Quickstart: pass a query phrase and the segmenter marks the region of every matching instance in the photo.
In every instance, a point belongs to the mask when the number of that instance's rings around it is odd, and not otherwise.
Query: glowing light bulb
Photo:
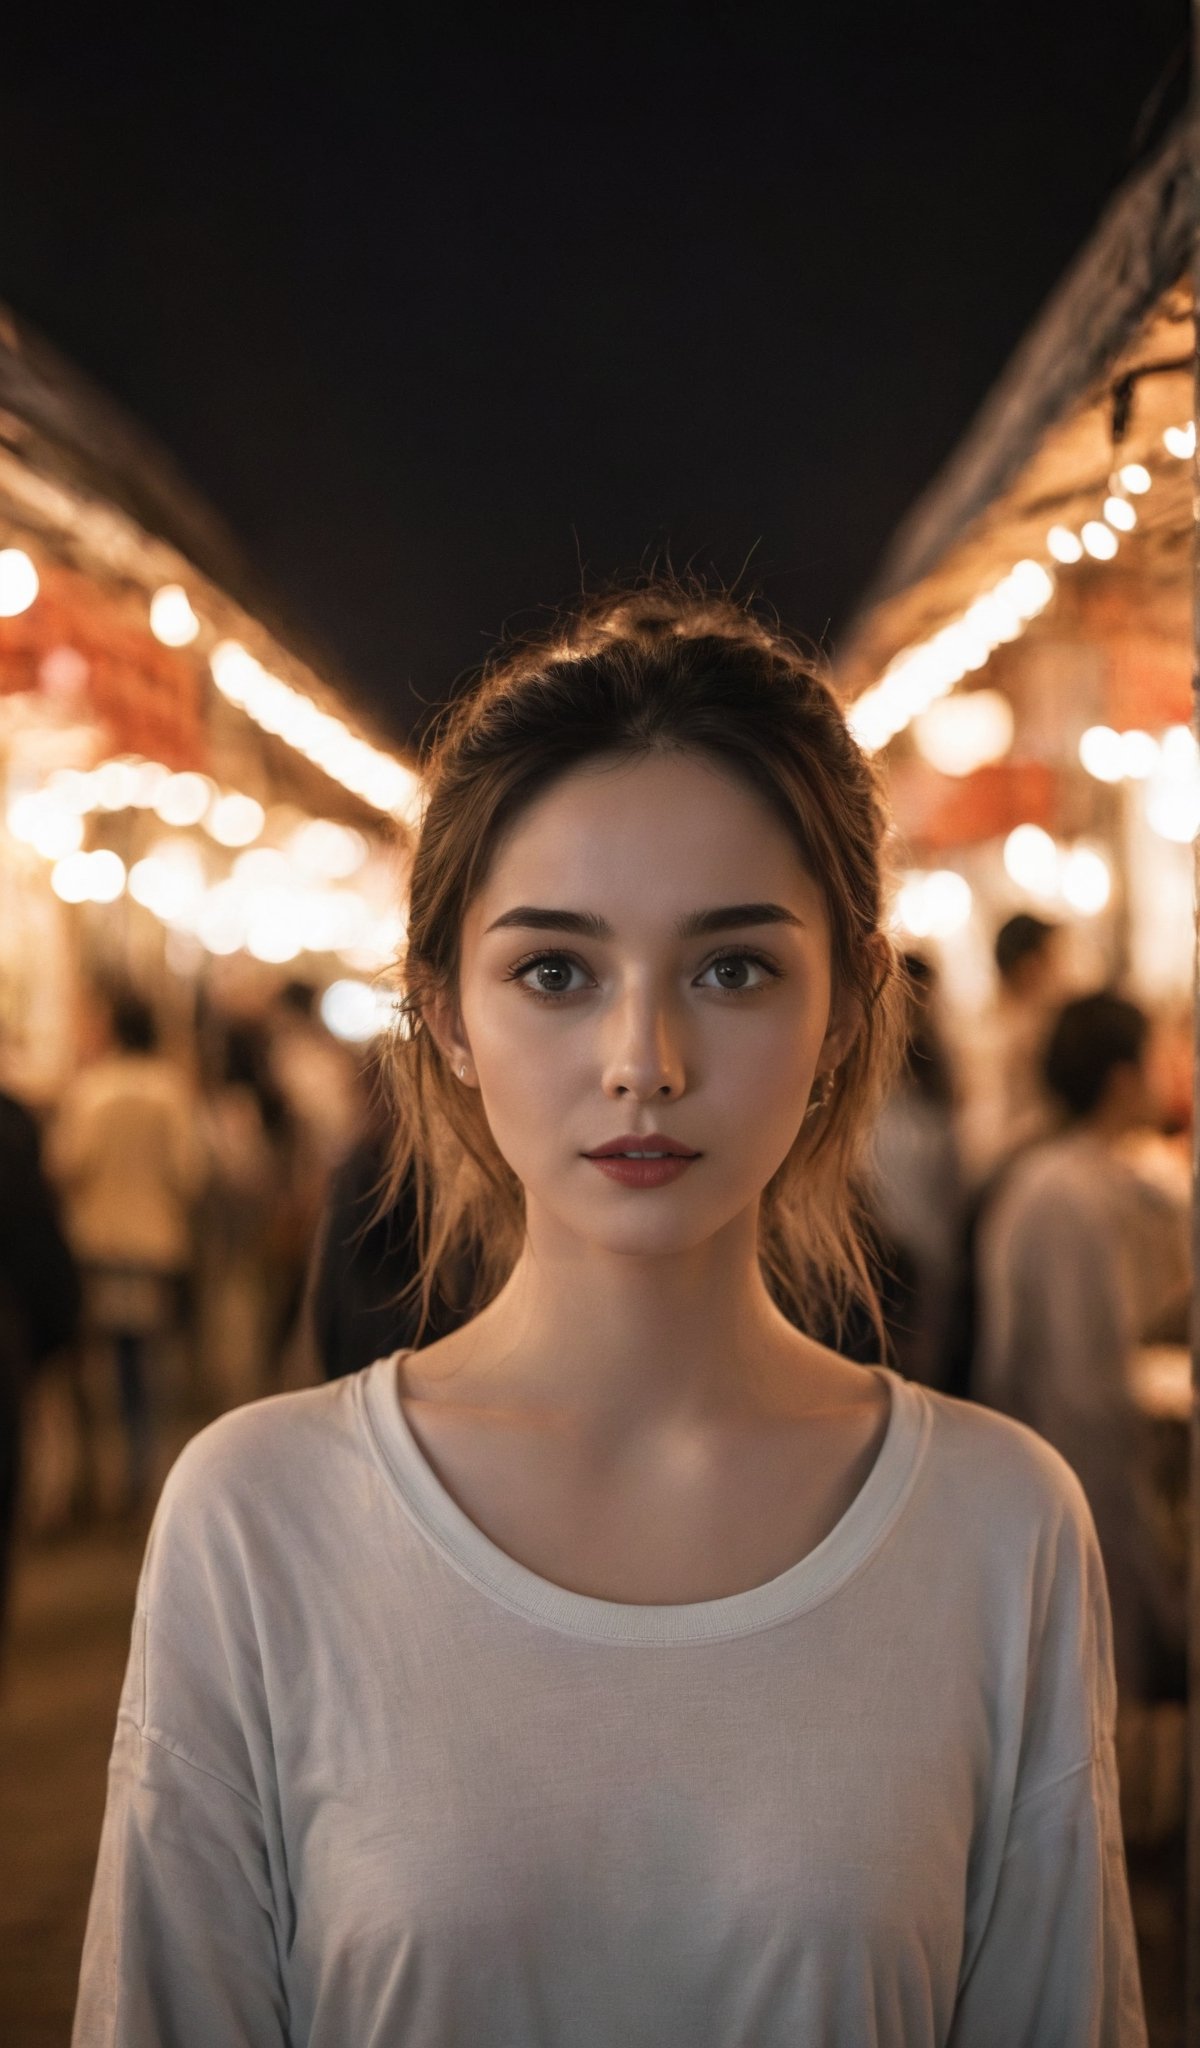
[[[1152,774],[1158,762],[1159,752],[1157,744],[1150,734],[1139,729],[1130,729],[1122,734],[1120,739],[1122,768],[1123,774],[1131,779],[1142,780]]]
[[[1178,844],[1190,844],[1200,830],[1200,781],[1188,782],[1165,778],[1147,790],[1146,815],[1153,830],[1161,837]]]
[[[317,879],[344,880],[361,868],[367,856],[367,845],[361,834],[332,820],[313,818],[298,826],[287,840],[287,852],[303,872]]]
[[[260,835],[265,821],[265,813],[261,804],[251,797],[235,792],[216,797],[204,819],[205,828],[218,843],[230,848],[247,846]]]
[[[956,777],[968,776],[987,763],[1003,758],[1012,744],[1014,724],[1011,702],[999,691],[987,689],[944,698],[921,713],[914,726],[914,737],[919,752],[941,773]]]
[[[1108,864],[1100,853],[1087,847],[1077,846],[1068,853],[1063,861],[1061,886],[1063,895],[1070,906],[1083,916],[1097,915],[1110,901],[1112,878]]]
[[[1117,537],[1110,527],[1100,521],[1089,521],[1084,524],[1081,533],[1081,539],[1086,550],[1094,559],[1103,560],[1113,559],[1118,549]]]
[[[1171,426],[1163,431],[1163,442],[1169,453],[1179,459],[1188,459],[1194,454],[1196,443],[1195,425],[1190,421],[1186,426],[1180,427]]]
[[[1021,619],[1029,619],[1045,608],[1054,594],[1055,584],[1053,575],[1041,564],[1028,557],[1018,562],[997,588],[997,592],[1003,591]]]
[[[195,640],[200,630],[200,622],[183,587],[176,584],[169,584],[157,590],[151,600],[149,610],[151,630],[162,644],[172,647],[183,647]]]
[[[114,902],[124,892],[126,881],[126,871],[124,863],[116,853],[109,849],[99,849],[85,856],[89,864],[88,877],[88,893],[90,900],[103,904]]]
[[[323,993],[319,1007],[322,1021],[334,1036],[347,1043],[366,1043],[386,1030],[391,1020],[393,1005],[387,993],[360,981],[341,979],[330,984]]]
[[[1043,898],[1053,897],[1057,893],[1059,880],[1059,852],[1052,837],[1040,827],[1028,822],[1017,827],[1006,838],[1003,855],[1004,865],[1011,879],[1031,894]]]
[[[927,876],[925,886],[926,914],[931,935],[941,938],[949,937],[964,927],[970,918],[973,902],[972,892],[966,879],[956,871],[944,869],[934,871]]]
[[[1125,497],[1109,496],[1104,504],[1104,519],[1111,527],[1123,532],[1131,531],[1137,525],[1137,512]]]
[[[1084,551],[1082,544],[1077,535],[1061,524],[1056,524],[1049,529],[1046,538],[1046,543],[1049,551],[1056,560],[1065,565],[1074,564],[1080,560]]]
[[[27,610],[35,601],[40,587],[37,571],[31,558],[20,548],[0,549],[0,617],[15,617]]]
[[[60,807],[83,815],[95,806],[95,786],[93,776],[77,769],[65,768],[53,771],[45,786],[46,792]]]
[[[1099,725],[1088,728],[1081,737],[1079,744],[1079,758],[1086,771],[1097,780],[1110,784],[1120,782],[1125,772],[1121,735],[1110,727]]]
[[[109,813],[132,807],[134,793],[138,786],[136,766],[132,763],[121,759],[112,759],[102,763],[93,771],[94,801],[96,807]]]
[[[160,792],[152,808],[163,822],[180,827],[195,825],[204,817],[213,795],[213,786],[204,775],[190,771],[170,775]]]
[[[50,880],[53,891],[64,903],[77,904],[87,900],[89,893],[89,863],[90,857],[87,853],[76,851],[57,861],[52,870]]]
[[[1118,481],[1125,491],[1134,495],[1142,495],[1150,490],[1152,481],[1150,473],[1144,465],[1135,462],[1124,465],[1118,473]]]

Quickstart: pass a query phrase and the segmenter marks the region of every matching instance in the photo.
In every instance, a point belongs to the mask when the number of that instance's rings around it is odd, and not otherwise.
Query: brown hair
[[[402,991],[388,1072],[394,1101],[395,1132],[383,1203],[411,1184],[416,1205],[418,1270],[405,1295],[421,1294],[420,1341],[435,1295],[462,1304],[465,1272],[474,1276],[469,1305],[475,1313],[498,1292],[515,1264],[524,1236],[524,1190],[492,1140],[478,1091],[458,1087],[427,1026],[432,1000],[456,987],[462,921],[507,826],[552,781],[592,757],[681,750],[706,755],[753,786],[783,820],[828,904],[834,990],[852,999],[860,1025],[820,1110],[806,1118],[786,1158],[765,1188],[760,1213],[760,1263],[777,1300],[801,1325],[840,1328],[852,1303],[864,1302],[883,1344],[882,1319],[864,1248],[856,1175],[867,1133],[901,1056],[903,1007],[892,945],[881,926],[885,812],[875,772],[851,734],[833,691],[812,660],[744,605],[656,580],[643,588],[590,602],[541,640],[499,650],[468,693],[441,714],[425,768],[426,803],[412,862],[406,951],[400,964]]]

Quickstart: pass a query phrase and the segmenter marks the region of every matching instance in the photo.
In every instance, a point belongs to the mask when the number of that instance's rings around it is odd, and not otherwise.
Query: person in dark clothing
[[[387,1176],[390,1130],[381,1103],[375,1103],[365,1131],[332,1176],[311,1259],[306,1291],[310,1334],[322,1375],[328,1379],[346,1376],[401,1348],[418,1348],[450,1334],[470,1318],[471,1274],[462,1274],[461,1308],[435,1294],[424,1330],[420,1330],[420,1305],[411,1287],[417,1271],[417,1216],[414,1189],[403,1184],[395,1201],[381,1211],[380,1192]]]
[[[80,1277],[60,1226],[56,1200],[42,1169],[38,1128],[31,1113],[13,1097],[0,1091],[0,1645],[4,1638],[21,1473],[22,1425],[26,1391],[39,1364],[72,1341],[77,1333],[81,1300]]]

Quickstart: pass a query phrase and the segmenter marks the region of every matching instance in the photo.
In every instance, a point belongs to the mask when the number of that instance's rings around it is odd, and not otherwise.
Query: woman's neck
[[[600,1432],[713,1419],[762,1407],[784,1376],[793,1387],[798,1364],[826,1357],[788,1323],[770,1298],[757,1261],[756,1219],[751,1215],[698,1246],[669,1254],[641,1255],[615,1252],[567,1238],[531,1220],[529,1240],[508,1282],[490,1305],[450,1343],[473,1381],[514,1402],[563,1410]]]

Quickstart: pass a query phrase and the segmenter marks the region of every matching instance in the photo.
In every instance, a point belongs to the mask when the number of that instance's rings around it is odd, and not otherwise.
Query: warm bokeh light
[[[203,818],[213,797],[213,784],[204,776],[190,770],[169,776],[152,808],[164,823],[180,827],[195,825]]]
[[[1134,780],[1143,780],[1154,772],[1159,756],[1158,745],[1150,734],[1139,729],[1131,729],[1122,733],[1120,738],[1122,769],[1123,775]]]
[[[388,1029],[392,1014],[392,1001],[386,993],[358,980],[340,979],[330,984],[323,993],[319,1006],[322,1020],[331,1033],[344,1042],[360,1044],[368,1042]]]
[[[1082,557],[1084,551],[1082,544],[1077,535],[1061,524],[1056,524],[1049,529],[1046,538],[1047,548],[1055,560],[1065,565],[1077,563]]]
[[[1137,523],[1137,512],[1125,497],[1109,496],[1104,504],[1104,519],[1110,526],[1119,531],[1125,532],[1133,530]]]
[[[1108,726],[1098,725],[1089,728],[1082,734],[1079,744],[1079,758],[1086,771],[1097,780],[1110,784],[1119,782],[1125,774],[1121,735]]]
[[[921,713],[914,725],[914,740],[921,755],[941,773],[962,778],[991,762],[1001,759],[1011,748],[1014,729],[1013,709],[1007,697],[997,690],[980,689],[942,699]]]
[[[1045,899],[1056,895],[1059,884],[1059,853],[1054,841],[1044,829],[1030,822],[1015,828],[1006,839],[1003,852],[1004,866],[1011,879],[1032,895]]]
[[[1062,864],[1061,891],[1068,904],[1081,915],[1090,916],[1098,914],[1107,906],[1111,896],[1112,878],[1108,863],[1099,851],[1083,846],[1076,846],[1067,853]]]
[[[209,659],[217,689],[264,730],[277,735],[334,780],[383,813],[409,818],[414,814],[420,798],[419,777],[399,761],[355,735],[343,721],[324,711],[304,694],[268,672],[238,641],[220,641]]]
[[[23,613],[34,603],[39,591],[39,578],[33,561],[23,550],[16,548],[0,549],[0,617],[14,617]]]
[[[1142,464],[1134,462],[1123,465],[1118,474],[1118,481],[1124,490],[1134,495],[1142,495],[1150,490],[1152,481],[1149,470]]]
[[[943,869],[930,872],[914,871],[907,876],[896,900],[896,918],[902,930],[915,938],[949,938],[964,927],[969,920],[973,906],[973,894],[965,877],[953,870]]]
[[[1098,560],[1109,560],[1116,556],[1118,549],[1118,540],[1111,528],[1102,521],[1093,520],[1085,523],[1081,531],[1082,542],[1089,555]]]
[[[175,648],[186,646],[196,639],[200,630],[200,622],[183,587],[177,584],[169,584],[157,590],[151,600],[149,610],[151,630],[162,644]]]
[[[1170,454],[1179,459],[1188,459],[1195,453],[1196,439],[1194,423],[1190,422],[1182,427],[1172,426],[1165,429],[1162,438],[1165,446]]]
[[[212,803],[204,817],[205,828],[217,843],[230,848],[248,846],[262,831],[265,820],[264,807],[256,800],[240,793],[230,792],[218,796]]]

